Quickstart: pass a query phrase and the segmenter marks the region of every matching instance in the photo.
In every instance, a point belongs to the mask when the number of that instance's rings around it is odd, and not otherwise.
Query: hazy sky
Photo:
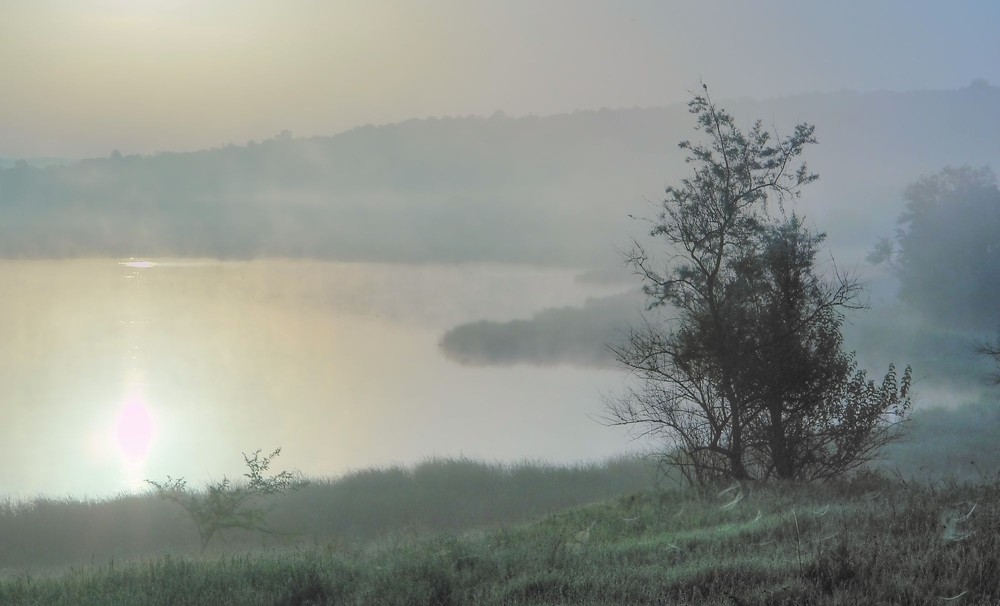
[[[196,149],[271,137],[286,128],[302,136],[332,134],[364,123],[385,123],[417,117],[504,112],[548,114],[584,109],[661,105],[685,100],[700,78],[711,84],[718,97],[770,97],[809,91],[958,88],[978,77],[1000,83],[1000,3],[991,1],[929,2],[908,0],[869,2],[728,1],[474,1],[168,0],[0,0],[0,157],[105,156],[114,148],[130,153]]]

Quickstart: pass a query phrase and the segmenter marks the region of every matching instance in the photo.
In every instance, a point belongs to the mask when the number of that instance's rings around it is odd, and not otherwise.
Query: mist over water
[[[231,262],[145,259],[141,260],[8,261],[0,263],[0,279],[10,295],[0,300],[0,338],[5,344],[0,362],[0,393],[6,410],[0,436],[8,454],[0,464],[0,482],[5,494],[97,496],[141,488],[143,479],[183,476],[194,483],[243,473],[240,453],[282,446],[281,466],[311,475],[334,475],[357,467],[414,462],[433,455],[494,459],[568,461],[601,458],[630,448],[621,432],[604,427],[592,418],[602,413],[600,394],[622,385],[617,371],[557,366],[463,367],[445,358],[438,347],[442,334],[451,326],[481,318],[504,320],[527,316],[544,307],[578,305],[587,297],[610,294],[615,288],[576,280],[573,271],[510,265],[404,265],[302,261]]]

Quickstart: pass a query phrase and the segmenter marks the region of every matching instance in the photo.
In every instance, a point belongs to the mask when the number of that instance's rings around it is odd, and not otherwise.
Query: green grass
[[[812,604],[998,604],[1000,593],[1000,484],[908,484],[868,474],[848,483],[813,486],[758,487],[728,509],[732,494],[647,490],[543,515],[534,521],[458,531],[416,532],[407,528],[366,541],[326,540],[249,552],[172,555],[122,562],[80,565],[59,575],[20,572],[0,582],[0,604],[404,604],[423,605],[478,604],[727,604],[747,605]],[[586,541],[577,535],[590,527]]]
[[[360,470],[335,479],[312,481],[307,487],[262,504],[270,511],[267,522],[278,533],[270,536],[247,532],[229,532],[209,546],[209,554],[326,544],[359,545],[394,537],[497,527],[525,522],[567,508],[643,489],[654,483],[655,471],[642,459],[621,458],[588,465],[560,466],[527,463],[493,464],[461,459],[432,459],[415,466]],[[97,501],[43,498],[26,501],[0,501],[0,575],[28,569],[61,569],[82,563],[101,564],[162,554],[181,555],[201,551],[196,528],[180,506],[147,493]]]

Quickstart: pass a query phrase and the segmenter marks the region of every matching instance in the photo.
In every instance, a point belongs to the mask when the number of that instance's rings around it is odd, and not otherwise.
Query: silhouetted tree
[[[636,383],[620,397],[608,401],[610,423],[636,427],[664,442],[663,456],[692,482],[703,483],[721,479],[819,479],[837,476],[869,460],[879,448],[897,436],[896,428],[908,413],[909,368],[899,382],[892,366],[879,386],[856,368],[853,355],[842,352],[841,324],[844,310],[856,308],[861,288],[855,279],[838,273],[829,281],[816,274],[816,252],[825,235],[810,232],[795,214],[786,214],[784,201],[798,197],[800,188],[818,178],[803,164],[792,166],[806,145],[815,143],[812,126],[800,123],[789,137],[775,143],[759,121],[746,134],[736,127],[732,117],[712,103],[706,91],[688,103],[708,144],[681,143],[695,172],[678,187],[671,187],[650,235],[664,242],[670,256],[666,269],[659,273],[638,241],[626,260],[643,280],[652,308],[663,307],[665,321],[651,319],[631,332],[625,344],[612,349],[621,365],[633,373]]]

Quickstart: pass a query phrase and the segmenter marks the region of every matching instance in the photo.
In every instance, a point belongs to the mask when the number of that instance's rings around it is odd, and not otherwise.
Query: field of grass
[[[275,533],[229,532],[211,543],[205,555],[319,545],[334,541],[341,545],[359,546],[400,536],[421,536],[433,533],[459,533],[473,529],[496,528],[530,521],[560,510],[649,488],[655,480],[655,471],[645,462],[636,458],[621,458],[588,465],[558,466],[532,463],[494,464],[461,459],[433,459],[412,467],[393,467],[355,471],[339,478],[312,481],[304,488],[273,499],[261,506],[269,511],[267,523]],[[196,528],[183,509],[150,493],[94,501],[42,498],[24,501],[0,501],[0,578],[25,571],[56,571],[82,564],[102,565],[150,556],[199,554],[201,547]]]
[[[819,486],[781,486],[700,493],[676,490],[625,490],[618,496],[545,514],[529,513],[530,521],[454,519],[437,519],[445,528],[400,526],[361,540],[334,533],[246,550],[229,547],[219,550],[79,564],[58,574],[22,571],[0,581],[0,604],[402,604],[423,605],[498,604],[762,604],[1000,604],[1000,482],[918,484],[866,473],[849,482]],[[455,487],[442,472],[440,488]],[[447,462],[437,462],[437,471],[443,472]],[[364,481],[375,484],[375,472]]]

